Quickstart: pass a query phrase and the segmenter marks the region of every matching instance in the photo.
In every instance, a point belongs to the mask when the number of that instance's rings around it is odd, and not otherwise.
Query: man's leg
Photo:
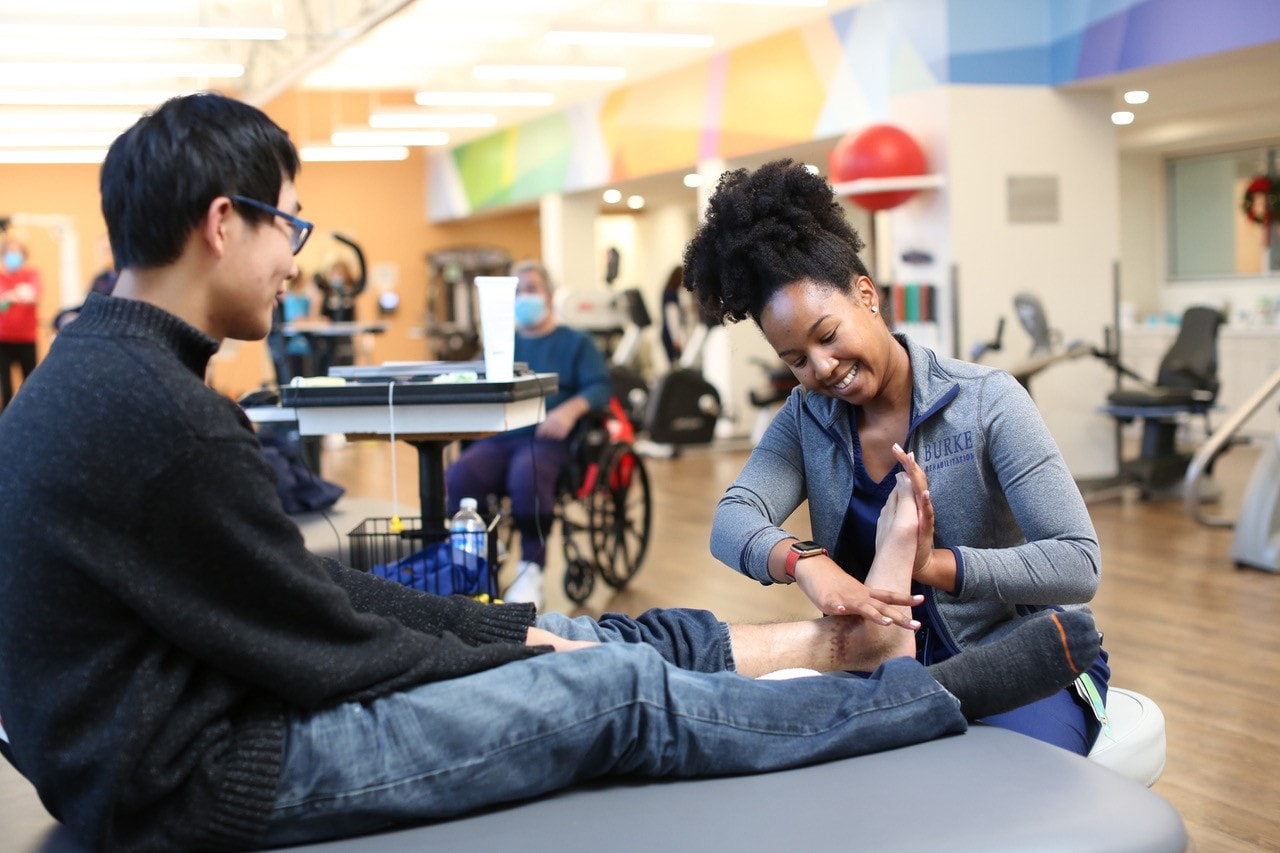
[[[767,771],[891,748],[965,730],[958,703],[912,659],[896,658],[867,679],[809,678],[789,682],[759,681],[728,672],[700,673],[677,669],[646,644],[610,642],[578,651],[548,654],[466,677],[430,684],[365,704],[351,703],[291,721],[279,796],[265,844],[270,846],[368,832],[395,824],[456,815],[489,805],[532,797],[602,776],[687,777]]]

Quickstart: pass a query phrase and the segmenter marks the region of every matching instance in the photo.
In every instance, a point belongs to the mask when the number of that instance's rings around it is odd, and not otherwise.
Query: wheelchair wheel
[[[596,568],[588,561],[580,557],[567,562],[564,575],[563,584],[564,590],[568,598],[576,604],[582,604],[589,598],[595,586]]]
[[[601,466],[601,475],[592,496],[594,525],[592,541],[597,565],[605,582],[615,589],[623,589],[638,570],[646,554],[651,528],[651,499],[648,476],[641,458],[629,444],[619,444],[610,448]]]
[[[585,499],[578,499],[568,487],[559,491],[557,516],[559,520],[562,545],[566,567],[564,582],[565,591],[571,600],[581,604],[594,588],[595,565],[590,558],[595,554],[595,531],[599,524],[590,493]]]

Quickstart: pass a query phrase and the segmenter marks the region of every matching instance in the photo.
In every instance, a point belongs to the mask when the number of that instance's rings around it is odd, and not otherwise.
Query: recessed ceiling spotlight
[[[1111,118],[1112,123],[1119,126],[1130,125],[1134,120],[1134,113],[1130,111],[1117,111],[1112,113]]]
[[[688,188],[696,188],[702,185],[703,181],[703,177],[697,173],[689,173],[684,176],[683,181],[684,185]]]
[[[632,195],[627,198],[627,207],[633,210],[638,210],[644,207],[645,199],[639,195]]]
[[[606,189],[602,195],[603,201],[608,204],[616,204],[622,200],[622,193],[616,189]]]
[[[1149,98],[1149,93],[1144,90],[1132,90],[1124,93],[1124,99],[1126,103],[1136,105],[1146,103]]]

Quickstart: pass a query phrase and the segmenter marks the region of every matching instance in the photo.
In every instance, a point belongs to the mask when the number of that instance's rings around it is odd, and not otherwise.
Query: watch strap
[[[823,555],[825,555],[829,552],[824,548],[819,551],[803,554],[793,549],[789,550],[786,557],[784,572],[787,578],[794,582],[796,580],[795,575],[795,567],[800,558]]]

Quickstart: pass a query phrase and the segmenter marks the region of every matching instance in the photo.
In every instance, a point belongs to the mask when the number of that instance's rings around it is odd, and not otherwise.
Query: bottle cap
[[[476,511],[478,504],[475,498],[468,497],[460,499],[460,509],[465,510]]]

